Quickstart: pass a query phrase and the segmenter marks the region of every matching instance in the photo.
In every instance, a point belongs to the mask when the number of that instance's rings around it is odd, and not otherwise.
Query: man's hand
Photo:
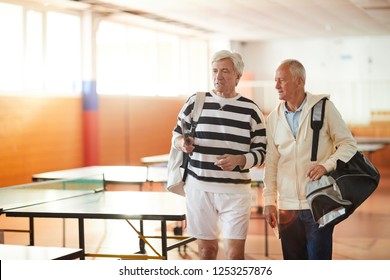
[[[194,146],[194,138],[192,137],[187,137],[186,139],[182,136],[178,136],[175,140],[174,144],[176,148],[182,151],[191,155],[195,147]]]
[[[265,217],[268,224],[273,228],[277,227],[278,226],[277,213],[277,209],[275,205],[268,205],[264,207],[263,213]]]
[[[327,171],[324,166],[320,165],[314,165],[310,167],[306,175],[311,181],[318,180],[324,175],[328,172]]]
[[[218,156],[217,158],[217,162],[216,160],[215,165],[221,168],[222,170],[227,171],[231,171],[237,166],[243,167],[245,165],[246,161],[246,159],[244,155],[235,155],[225,154],[221,156]]]

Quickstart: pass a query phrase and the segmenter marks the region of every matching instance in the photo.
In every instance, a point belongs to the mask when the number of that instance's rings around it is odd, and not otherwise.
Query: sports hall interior
[[[231,49],[241,53],[245,63],[245,70],[237,91],[257,102],[266,117],[278,102],[274,81],[274,72],[279,62],[287,58],[297,58],[306,66],[307,76],[306,89],[313,93],[329,93],[355,137],[390,139],[390,22],[385,23],[380,33],[365,27],[366,33],[328,35],[319,31],[317,36],[283,36],[260,39],[248,38],[230,37],[184,24],[179,25],[177,20],[152,23],[167,18],[167,14],[144,19],[145,15],[156,14],[159,9],[137,14],[115,13],[120,1],[20,0],[0,0],[0,34],[3,42],[0,46],[0,101],[0,187],[4,188],[32,182],[32,174],[97,165],[108,166],[145,166],[141,158],[169,153],[172,131],[181,107],[191,94],[212,89],[209,57],[219,49]],[[381,178],[378,188],[353,215],[336,227],[334,238],[334,259],[390,259],[390,145],[386,142],[380,148],[368,151],[366,155],[379,170]],[[264,221],[254,209],[247,241],[246,259],[282,259],[279,241],[268,228],[269,254],[265,256],[265,238]],[[128,246],[128,250],[133,250],[135,238],[130,239],[122,225],[113,224],[106,230],[110,233],[101,238],[100,229],[89,233],[91,250],[102,251]],[[36,244],[43,246],[62,246],[61,231],[62,221],[43,219],[37,222]],[[195,242],[169,253],[169,259],[197,259]],[[28,228],[28,220],[20,218],[10,218],[0,215],[0,228]],[[28,244],[28,235],[24,233],[3,232],[3,244]],[[76,222],[68,220],[66,244],[77,247],[77,236],[71,232]],[[144,191],[164,191],[164,183],[144,183]],[[111,189],[137,191],[133,185],[122,185]],[[256,201],[261,207],[261,184],[255,190]],[[136,1],[129,1],[134,10],[141,11],[143,7],[136,7]],[[378,1],[385,7],[390,7],[390,1]],[[146,51],[146,40],[155,44]],[[140,30],[150,32],[138,36]],[[54,25],[57,21],[68,25]],[[111,4],[98,6],[102,2]],[[270,1],[261,0],[264,5]],[[222,245],[220,253],[223,260]]]

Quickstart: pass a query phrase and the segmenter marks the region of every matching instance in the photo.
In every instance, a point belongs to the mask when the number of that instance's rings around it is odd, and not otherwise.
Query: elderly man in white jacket
[[[328,100],[326,104],[323,127],[320,131],[317,161],[311,163],[311,152],[313,133],[310,122],[311,118],[311,108],[321,99],[330,96],[324,95],[314,95],[305,91],[305,83],[306,75],[304,66],[298,60],[290,59],[282,62],[276,71],[275,78],[276,86],[281,102],[269,115],[267,119],[267,155],[265,163],[264,193],[264,212],[267,221],[273,228],[278,227],[279,229],[284,259],[332,259],[333,226],[320,227],[313,219],[306,197],[306,186],[309,180],[317,180],[323,175],[335,169],[337,160],[348,161],[357,151],[356,142],[342,117],[332,102]]]

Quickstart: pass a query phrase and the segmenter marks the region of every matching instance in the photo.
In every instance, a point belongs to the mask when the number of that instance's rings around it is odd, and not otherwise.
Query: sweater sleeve
[[[244,155],[246,159],[246,162],[243,169],[248,169],[253,167],[262,165],[264,163],[266,156],[266,148],[267,142],[266,133],[266,129],[265,118],[259,108],[256,112],[256,118],[252,118],[251,127],[251,136],[250,151]]]
[[[343,119],[341,115],[335,106],[332,102],[328,100],[326,105],[325,114],[325,119],[330,137],[333,141],[334,145],[336,149],[334,153],[322,164],[326,169],[329,172],[335,169],[337,165],[337,160],[340,160],[346,162],[350,160],[357,151],[357,146],[356,141],[353,136]]]

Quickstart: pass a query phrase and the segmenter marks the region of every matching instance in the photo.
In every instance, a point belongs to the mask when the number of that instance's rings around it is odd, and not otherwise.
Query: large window
[[[101,21],[97,33],[97,90],[99,94],[123,94],[148,96],[152,95],[167,96],[187,95],[198,90],[206,90],[208,83],[208,59],[207,44],[205,40],[183,37],[172,34],[105,21]]]
[[[37,2],[4,3],[0,1],[0,35],[2,39],[0,46],[0,94],[44,95],[80,95],[83,76],[96,80],[98,94],[118,94],[152,96],[167,96],[188,95],[200,90],[208,90],[209,80],[208,41],[194,36],[178,35],[171,31],[156,30],[151,27],[141,27],[122,20],[117,21],[102,19],[98,13],[90,12],[90,18],[81,12],[57,9],[52,6]],[[97,23],[96,30],[85,28],[88,19],[91,26]],[[82,39],[87,37],[92,44],[84,45]],[[84,59],[83,55],[92,55],[90,60]]]
[[[54,12],[41,7],[33,7],[4,3],[0,3],[0,36],[2,40],[0,46],[0,91],[4,94],[41,94],[48,95],[59,94],[68,95],[74,93],[80,94],[81,82],[81,37],[80,16],[67,13]]]
[[[1,40],[0,49],[0,89],[14,91],[21,90],[22,88],[23,59],[23,10],[20,6],[2,3],[0,3],[0,36]]]
[[[126,61],[126,27],[120,24],[108,22],[101,22],[97,34],[97,71],[96,69],[97,77],[97,90],[99,93],[110,94],[125,94],[127,89],[126,85],[127,80],[131,78],[129,74],[129,65]]]
[[[54,12],[49,12],[47,15],[47,26],[45,70],[46,84],[46,90],[51,91],[74,92],[79,92],[81,87],[81,52],[80,17],[72,15]]]
[[[43,57],[43,16],[41,12],[31,10],[27,12],[26,37],[25,66],[24,77],[24,81],[25,89],[33,91],[39,91],[43,89],[44,76]]]
[[[155,83],[148,83],[151,81],[157,81],[158,74],[158,70],[156,66],[157,56],[158,56],[156,43],[157,35],[155,31],[147,30],[138,28],[128,27],[127,32],[127,58],[126,63],[129,65],[126,79],[127,83],[126,86],[129,94],[135,94],[152,95],[156,93],[154,88]]]

